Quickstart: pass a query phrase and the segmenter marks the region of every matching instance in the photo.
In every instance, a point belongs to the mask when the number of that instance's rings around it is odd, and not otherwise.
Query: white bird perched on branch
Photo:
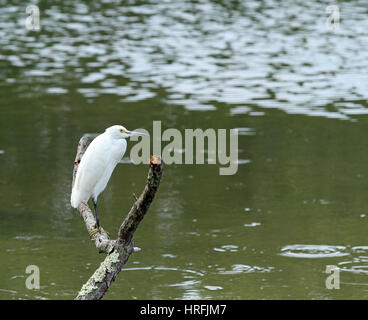
[[[100,222],[97,210],[97,199],[99,195],[105,188],[117,163],[121,160],[125,153],[127,145],[126,138],[135,135],[148,135],[140,132],[130,131],[120,125],[115,125],[106,129],[104,133],[95,138],[88,147],[79,164],[71,196],[71,206],[77,209],[81,202],[87,203],[92,196],[96,218],[97,228],[92,234],[100,231]]]

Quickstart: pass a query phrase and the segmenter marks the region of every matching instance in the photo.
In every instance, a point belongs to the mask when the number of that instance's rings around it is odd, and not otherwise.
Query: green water
[[[152,132],[152,121],[161,120],[163,129],[176,128],[182,132],[187,128],[240,128],[238,173],[230,176],[219,176],[219,165],[164,165],[164,175],[158,195],[136,233],[134,245],[142,250],[133,254],[104,299],[368,299],[368,243],[366,237],[368,210],[367,192],[368,182],[367,104],[366,21],[363,1],[341,3],[342,21],[339,30],[329,32],[325,27],[325,2],[317,1],[279,5],[276,1],[231,2],[227,5],[210,0],[174,2],[136,1],[98,4],[85,1],[70,1],[52,5],[46,1],[38,1],[41,12],[41,32],[27,31],[24,26],[25,6],[20,2],[0,2],[0,255],[0,299],[72,299],[105,257],[98,254],[77,211],[70,207],[71,177],[78,139],[85,133],[100,133],[110,125],[121,124],[130,129],[144,128]],[[104,193],[98,198],[102,226],[114,236],[133,202],[132,194],[142,192],[148,167],[125,162],[118,165]],[[337,265],[340,269],[340,290],[326,290],[326,265]],[[40,290],[30,290],[25,286],[27,265],[38,265],[40,272]]]

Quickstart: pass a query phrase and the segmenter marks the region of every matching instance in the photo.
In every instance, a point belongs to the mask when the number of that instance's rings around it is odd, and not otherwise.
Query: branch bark
[[[94,300],[101,299],[126,263],[134,249],[133,242],[133,236],[141,220],[143,219],[149,208],[159,187],[162,175],[162,164],[160,156],[151,156],[150,161],[147,181],[143,191],[134,203],[127,216],[121,224],[116,240],[111,240],[108,234],[102,230],[102,232],[94,234],[91,239],[95,244],[96,248],[101,252],[107,253],[106,257],[99,267],[90,278],[82,287],[75,300]],[[96,224],[95,218],[87,203],[81,203],[78,210],[83,218],[88,232],[94,229]],[[89,145],[89,141],[87,137],[82,137],[79,142],[73,172],[73,185],[80,161],[82,157]]]

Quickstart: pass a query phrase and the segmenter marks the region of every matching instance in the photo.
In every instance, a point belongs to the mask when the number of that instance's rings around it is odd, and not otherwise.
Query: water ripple
[[[281,249],[281,256],[297,258],[326,258],[346,256],[350,254],[344,246],[319,245],[312,245],[296,244],[294,245],[287,245]]]
[[[245,273],[255,273],[253,272],[267,273],[272,271],[276,268],[272,267],[266,267],[254,266],[239,264],[233,264],[231,270],[219,270],[219,272],[217,273],[224,275],[238,274]]]
[[[177,271],[187,273],[194,274],[198,276],[203,276],[204,274],[200,272],[194,270],[186,269],[182,269],[173,267],[155,266],[157,267],[150,266],[146,266],[148,267],[137,267],[125,268],[121,270],[124,271],[132,271],[149,270],[168,271]]]

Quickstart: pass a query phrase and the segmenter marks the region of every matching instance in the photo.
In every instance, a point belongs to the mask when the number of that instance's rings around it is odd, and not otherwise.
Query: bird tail
[[[79,199],[77,199],[77,195],[76,188],[74,188],[72,189],[71,200],[71,205],[73,208],[77,208],[78,207],[80,203]]]

